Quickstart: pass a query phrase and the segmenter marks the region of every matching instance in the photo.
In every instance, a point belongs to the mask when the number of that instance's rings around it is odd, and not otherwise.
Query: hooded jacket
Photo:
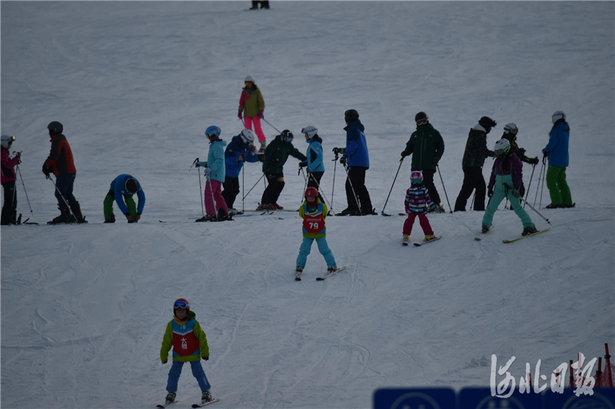
[[[480,125],[478,124],[470,130],[466,145],[462,162],[462,167],[482,167],[486,157],[493,157],[495,156],[494,152],[488,149],[487,144],[487,131]]]
[[[66,138],[63,134],[56,134],[51,137],[51,151],[43,166],[46,167],[53,167],[53,172],[56,177],[66,174],[76,174],[76,168],[74,164],[73,156],[71,148]]]
[[[347,133],[346,138],[346,147],[342,153],[348,156],[348,161],[347,159],[348,166],[353,167],[353,166],[369,168],[370,167],[368,149],[364,132],[365,128],[360,121],[357,119],[346,126],[344,129]]]
[[[215,139],[210,142],[210,146],[208,154],[208,160],[205,162],[199,162],[199,165],[203,167],[209,167],[211,171],[207,176],[207,180],[215,180],[224,183],[226,172],[224,147],[226,146],[226,142],[219,139]]]
[[[239,112],[245,111],[244,116],[247,117],[256,117],[261,112],[265,110],[265,105],[263,97],[259,88],[253,83],[251,91],[244,87],[241,94],[239,104]]]
[[[289,155],[294,157],[304,162],[307,158],[293,146],[292,142],[285,142],[281,134],[276,136],[274,140],[266,147],[264,155],[265,155],[265,159],[263,163],[263,173],[268,174],[283,174],[283,167],[287,160]]]
[[[445,148],[443,140],[439,132],[429,123],[417,126],[416,131],[411,136],[404,151],[408,155],[413,154],[412,159],[411,170],[435,170],[436,166],[433,162],[433,157],[441,158]]]
[[[19,157],[10,158],[9,154],[9,150],[7,148],[1,147],[1,184],[3,185],[8,182],[15,181],[16,179],[16,175],[13,167],[19,163]]]
[[[168,353],[173,347],[173,361],[178,361],[185,362],[196,361],[209,356],[209,349],[206,336],[199,323],[195,320],[196,314],[190,310],[188,319],[184,321],[179,320],[176,316],[168,323],[163,338],[160,354],[161,363],[166,363],[168,359]]]
[[[325,168],[323,159],[323,155],[322,140],[318,135],[314,135],[314,136],[306,142],[309,144],[306,153],[306,158],[307,156],[306,164],[311,173],[318,172],[324,172]]]
[[[542,151],[548,153],[549,162],[549,166],[568,167],[569,163],[569,134],[570,130],[569,126],[564,119],[560,119],[554,124],[549,136],[549,141],[547,145]]]
[[[247,162],[255,163],[259,161],[258,156],[250,151],[250,144],[243,143],[240,136],[238,135],[233,137],[231,141],[227,146],[225,152],[226,177],[235,179],[238,178],[243,166],[243,161],[238,161],[238,158],[244,155]]]
[[[138,205],[136,213],[142,215],[146,199],[144,193],[138,180],[134,177],[128,174],[121,174],[112,181],[110,185],[110,188],[114,193],[115,200],[120,210],[124,215],[128,215],[129,211],[124,202],[123,197],[124,195],[128,195],[132,196],[133,194],[126,191],[125,185],[127,180],[131,178],[135,180],[137,184],[137,189]]]

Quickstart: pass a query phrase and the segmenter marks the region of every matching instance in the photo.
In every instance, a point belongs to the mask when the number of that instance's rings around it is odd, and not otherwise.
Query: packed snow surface
[[[380,387],[489,385],[491,354],[502,362],[516,356],[511,372],[517,379],[541,359],[544,375],[581,352],[590,358],[603,355],[603,343],[615,341],[614,151],[614,2],[272,2],[270,11],[247,12],[249,1],[229,2],[1,2],[2,67],[2,133],[17,136],[12,149],[23,151],[21,172],[34,213],[30,213],[21,182],[17,182],[19,211],[40,225],[2,226],[2,408],[150,408],[164,400],[169,364],[161,365],[158,352],[174,299],[187,297],[207,335],[212,358],[203,363],[219,408],[371,408],[373,391]],[[571,126],[569,178],[575,209],[539,210],[553,224],[552,231],[508,245],[501,240],[518,237],[523,227],[514,213],[501,207],[495,216],[496,229],[479,243],[472,239],[480,230],[482,212],[430,215],[432,226],[442,240],[419,248],[401,246],[403,199],[409,183],[410,159],[404,161],[384,212],[394,216],[328,217],[328,242],[343,272],[320,283],[315,280],[327,266],[314,245],[301,282],[294,282],[295,261],[301,240],[301,221],[296,213],[246,214],[226,223],[193,223],[201,214],[198,171],[188,169],[196,156],[205,160],[209,146],[203,134],[208,125],[219,125],[227,142],[243,128],[235,115],[245,75],[254,75],[266,101],[264,129],[270,141],[283,128],[295,132],[295,147],[307,149],[299,129],[312,124],[319,129],[327,159],[322,189],[337,213],[346,207],[343,167],[334,167],[332,147],[345,145],[343,112],[354,107],[366,128],[371,164],[366,180],[376,210],[381,213],[418,111],[426,111],[447,145],[439,169],[452,205],[462,184],[461,158],[469,129],[485,114],[499,121],[487,140],[492,147],[508,121],[520,128],[518,142],[533,157],[547,144],[552,112],[563,109]],[[51,147],[45,126],[52,120],[62,121],[78,170],[74,191],[90,224],[49,226],[44,223],[57,215],[54,187],[39,170]],[[102,203],[111,181],[121,172],[137,176],[148,198],[140,223],[103,224]],[[289,210],[299,207],[304,183],[293,157],[286,164],[286,186],[278,202]],[[242,193],[257,185],[238,208],[255,209],[264,188],[260,164],[246,164]],[[186,366],[178,388],[179,409],[199,400],[200,390]],[[530,204],[549,204],[547,187],[541,195],[538,165],[530,189]],[[528,209],[538,229],[548,227],[546,221]],[[417,220],[410,239],[423,239]],[[436,175],[437,186],[448,211],[440,175]],[[524,165],[524,180],[529,185],[532,167]],[[483,172],[487,178],[493,160],[488,159]]]

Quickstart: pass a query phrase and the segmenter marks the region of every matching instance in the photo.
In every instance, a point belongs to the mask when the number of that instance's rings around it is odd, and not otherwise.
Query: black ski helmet
[[[126,180],[125,184],[125,188],[127,192],[133,194],[137,193],[138,189],[138,184],[135,178],[130,178]]]
[[[487,131],[487,134],[491,129],[497,125],[496,121],[487,116],[482,116],[478,123]]]
[[[420,121],[425,121],[420,124],[421,125],[427,123],[428,123],[428,116],[425,112],[421,111],[415,115],[415,121],[418,125]]]
[[[56,121],[53,121],[48,124],[47,129],[49,130],[50,134],[59,134],[63,132],[63,126],[60,122]]]
[[[345,120],[347,124],[349,124],[359,119],[359,113],[354,109],[348,109],[344,114]]]

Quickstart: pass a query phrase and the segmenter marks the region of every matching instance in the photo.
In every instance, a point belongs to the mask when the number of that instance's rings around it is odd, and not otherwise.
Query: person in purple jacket
[[[494,214],[502,200],[507,197],[514,211],[521,220],[524,228],[522,236],[538,232],[530,217],[520,204],[519,197],[523,197],[525,190],[522,177],[522,164],[520,159],[511,151],[510,141],[506,139],[502,139],[496,142],[494,150],[496,157],[494,162],[488,187],[488,195],[490,199],[482,221],[482,233],[488,232],[491,227]]]

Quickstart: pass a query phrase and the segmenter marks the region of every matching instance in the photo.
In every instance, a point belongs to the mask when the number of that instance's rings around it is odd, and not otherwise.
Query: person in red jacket
[[[66,138],[63,134],[63,126],[60,122],[54,121],[47,126],[51,140],[51,150],[49,155],[42,167],[43,172],[49,180],[52,172],[56,177],[56,187],[55,196],[58,201],[58,207],[61,212],[60,216],[53,219],[49,224],[70,223],[87,223],[81,211],[79,203],[73,194],[73,188],[76,175],[76,170],[73,159],[71,148]]]
[[[2,208],[0,225],[16,224],[16,214],[17,216],[16,208],[17,204],[15,184],[16,178],[14,167],[20,163],[20,153],[17,153],[12,159],[10,156],[9,150],[15,140],[15,136],[3,135],[1,137],[1,183],[4,189],[4,204]]]

